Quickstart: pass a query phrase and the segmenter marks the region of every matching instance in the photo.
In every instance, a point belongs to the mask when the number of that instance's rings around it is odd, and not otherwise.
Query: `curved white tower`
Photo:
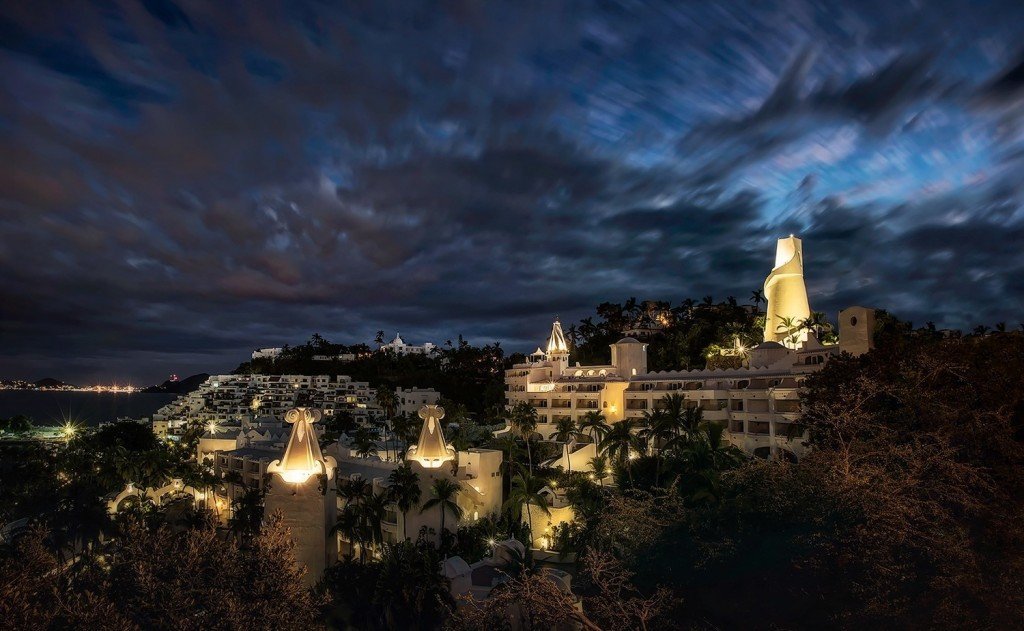
[[[778,239],[775,266],[764,283],[764,293],[767,303],[767,313],[765,323],[764,340],[778,342],[788,346],[798,345],[807,339],[807,331],[803,330],[794,335],[790,334],[785,323],[787,319],[796,324],[810,316],[810,309],[803,274],[802,241],[791,234],[790,237]]]

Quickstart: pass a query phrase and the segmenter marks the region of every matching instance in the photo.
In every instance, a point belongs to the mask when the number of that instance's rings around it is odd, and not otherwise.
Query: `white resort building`
[[[411,345],[404,342],[398,332],[395,337],[391,342],[381,345],[380,351],[386,352],[390,351],[398,355],[410,355],[414,354],[423,355],[429,355],[434,352],[437,347],[432,342],[426,342],[421,345]]]
[[[801,240],[792,236],[778,240],[775,266],[765,282],[766,310],[765,341],[750,350],[743,368],[648,372],[646,343],[627,336],[610,345],[610,363],[603,365],[570,365],[570,353],[559,321],[554,322],[545,347],[505,372],[507,406],[526,402],[538,412],[538,434],[550,439],[560,418],[579,420],[590,411],[599,411],[610,425],[626,418],[641,418],[646,411],[659,408],[665,395],[677,393],[685,397],[687,406],[702,409],[704,420],[726,423],[728,441],[748,453],[763,457],[797,457],[805,451],[802,430],[797,423],[800,417],[799,393],[804,376],[821,368],[828,358],[843,351],[859,354],[871,349],[875,310],[853,306],[839,313],[839,345],[822,345],[811,331],[790,331],[783,323],[800,321],[811,315],[803,275],[803,257]],[[569,457],[573,471],[589,471],[588,460],[597,454],[594,444],[573,444],[571,451],[551,464],[565,467]]]
[[[268,347],[266,348],[262,348],[256,349],[252,352],[251,357],[253,360],[260,359],[267,359],[276,360],[283,352],[283,347]]]

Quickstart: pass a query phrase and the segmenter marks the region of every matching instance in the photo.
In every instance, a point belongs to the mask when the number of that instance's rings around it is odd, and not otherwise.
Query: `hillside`
[[[150,386],[141,391],[147,393],[187,394],[198,388],[210,375],[206,373],[199,373],[177,381],[166,381],[158,386]]]

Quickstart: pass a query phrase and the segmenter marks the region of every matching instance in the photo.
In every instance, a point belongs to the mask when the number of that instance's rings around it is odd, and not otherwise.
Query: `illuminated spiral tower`
[[[810,316],[810,309],[803,274],[802,241],[791,234],[790,237],[778,239],[775,266],[764,283],[764,293],[767,303],[767,313],[765,321],[764,340],[778,342],[790,347],[798,346],[807,339],[807,331],[803,329],[797,330],[801,322]]]

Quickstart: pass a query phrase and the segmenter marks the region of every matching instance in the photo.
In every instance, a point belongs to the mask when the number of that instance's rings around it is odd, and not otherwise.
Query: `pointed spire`
[[[289,440],[282,458],[271,463],[268,467],[269,473],[279,473],[286,482],[300,484],[306,481],[310,476],[324,473],[330,475],[334,467],[334,460],[323,456],[312,424],[320,419],[322,415],[320,410],[300,407],[290,410],[285,416],[286,421],[293,425]]]
[[[424,420],[417,445],[410,449],[407,458],[419,462],[424,468],[438,468],[444,463],[455,459],[455,452],[445,441],[440,423],[440,419],[444,417],[444,411],[442,407],[437,405],[424,405],[418,412],[419,417]]]
[[[547,343],[547,354],[558,353],[568,353],[568,347],[559,320],[556,318],[553,323],[551,334]]]

